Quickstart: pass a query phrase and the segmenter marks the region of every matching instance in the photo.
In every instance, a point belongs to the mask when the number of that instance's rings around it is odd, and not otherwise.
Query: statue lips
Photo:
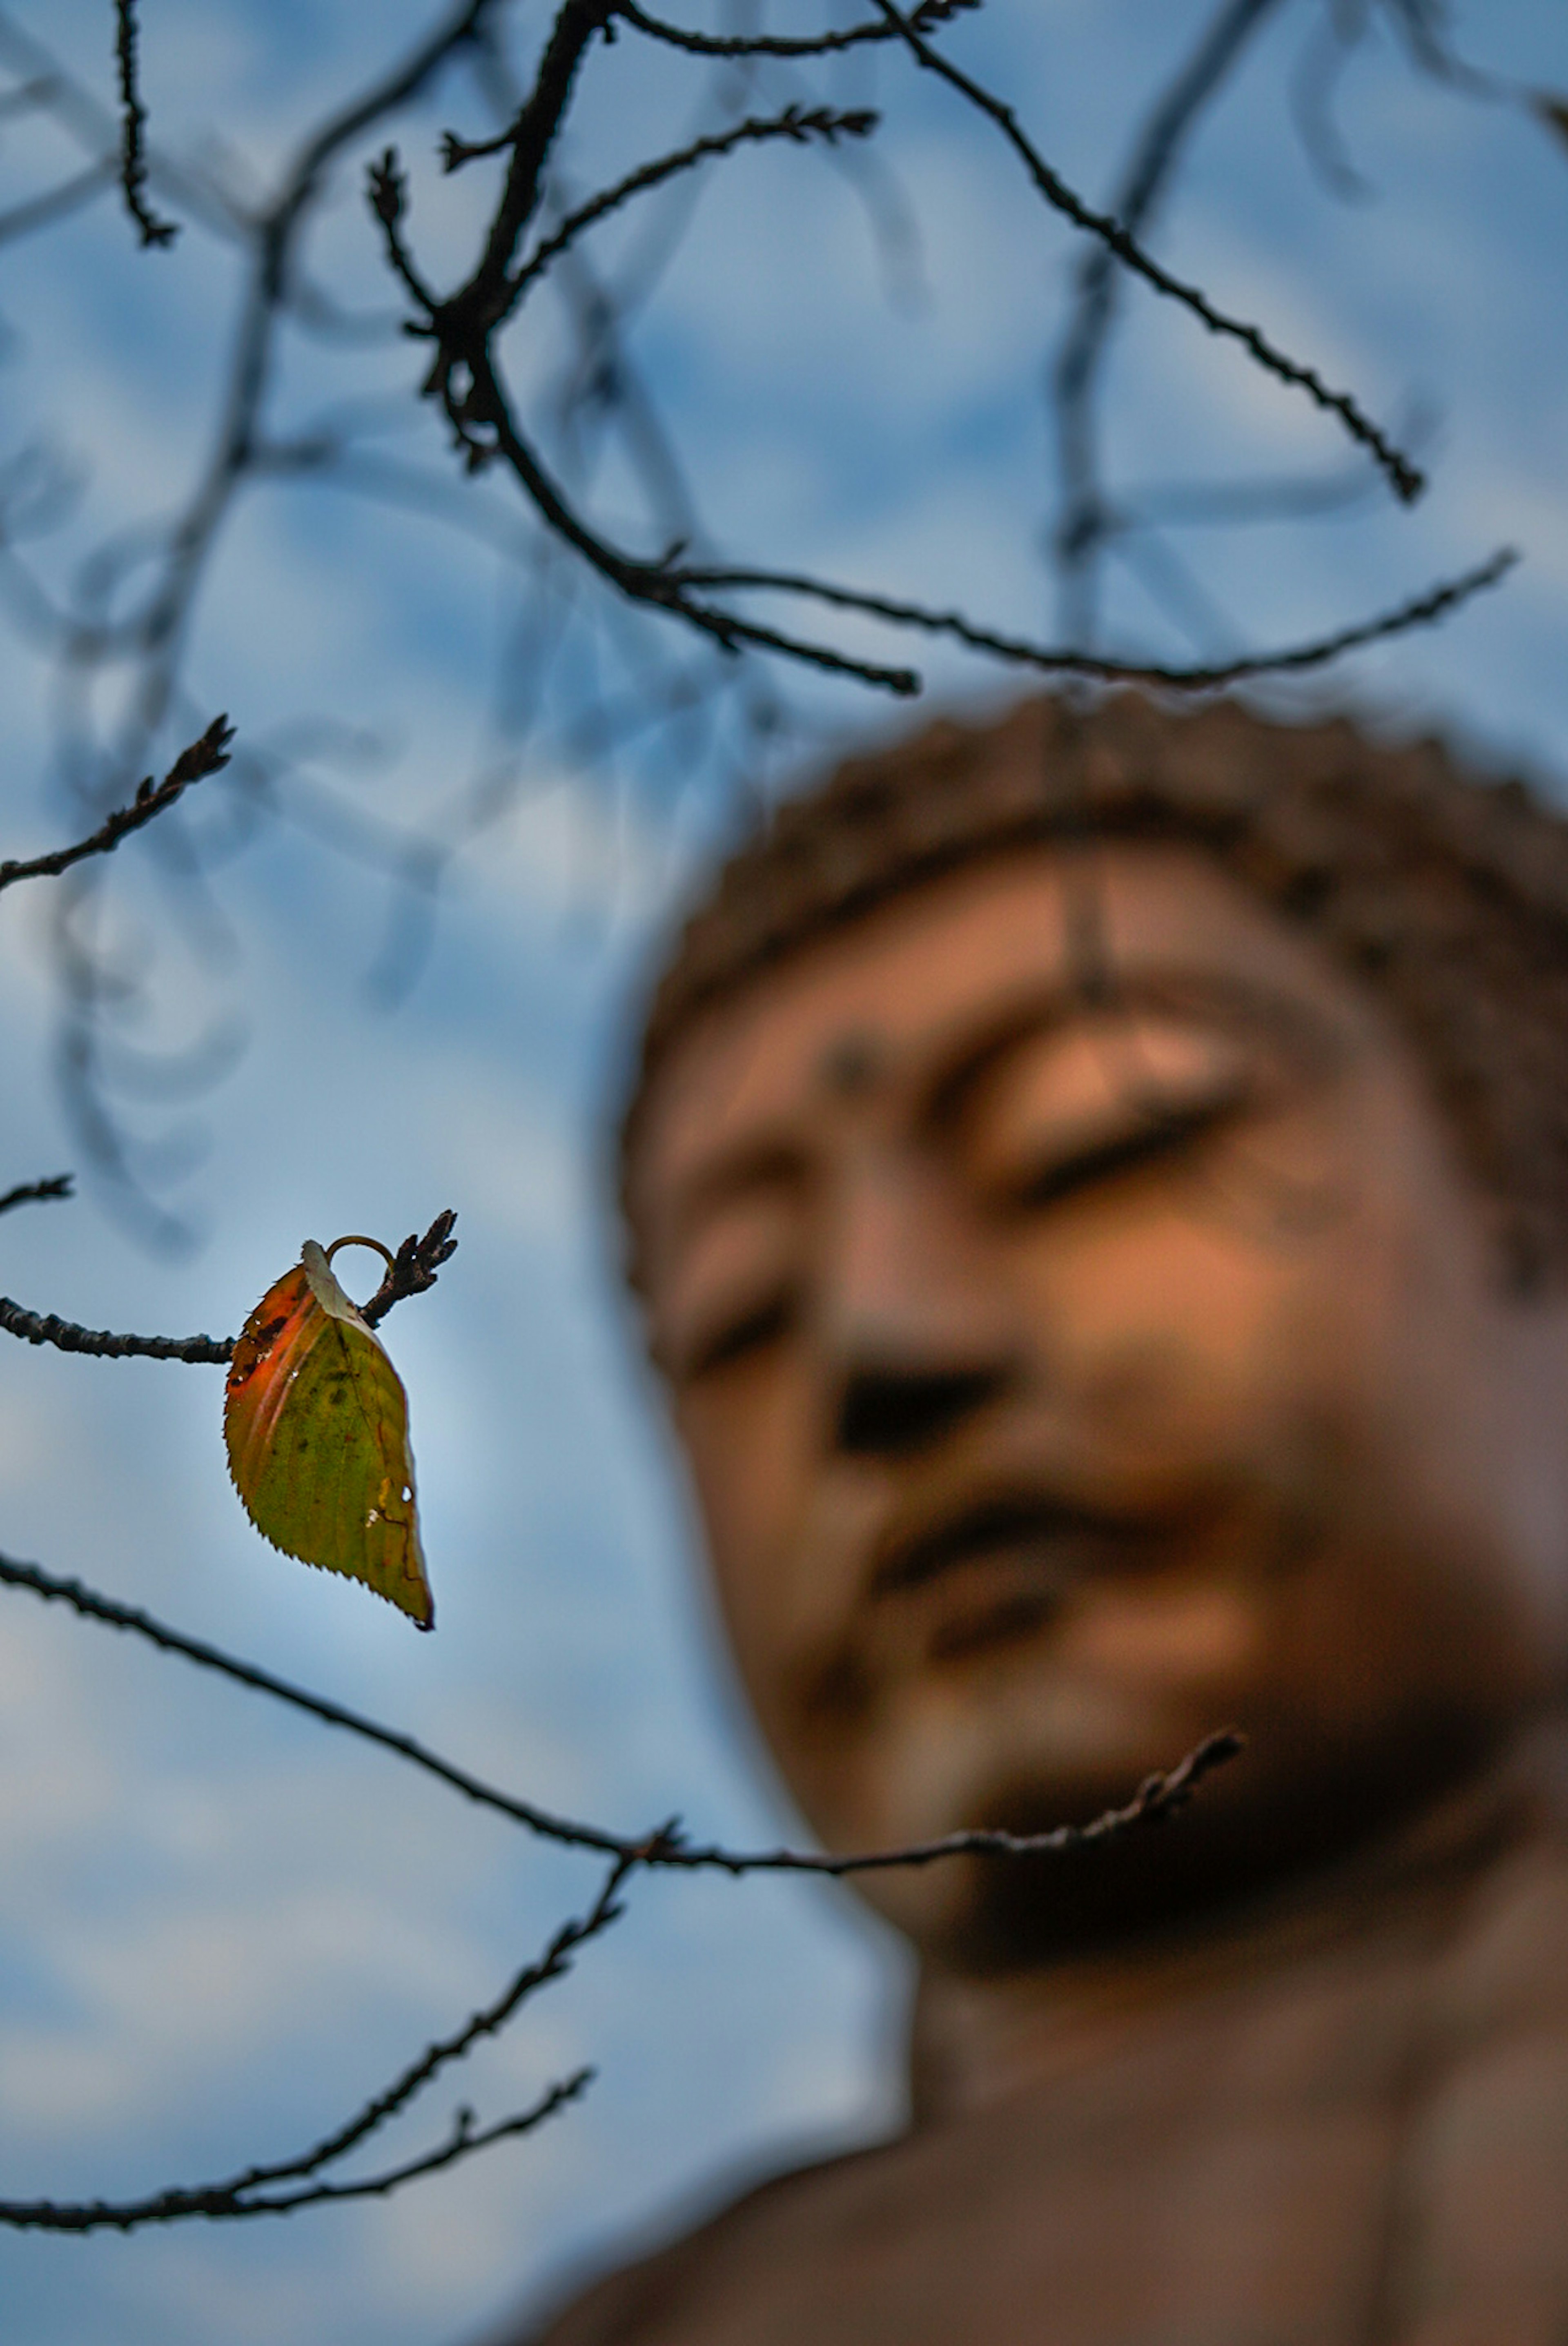
[[[1189,1556],[1196,1521],[1192,1509],[1137,1516],[1083,1505],[1053,1492],[1013,1487],[974,1494],[913,1526],[901,1527],[882,1544],[869,1583],[873,1600],[915,1613],[929,1660],[948,1661],[1027,1638],[1054,1623],[1082,1585],[1111,1575],[1145,1574]]]

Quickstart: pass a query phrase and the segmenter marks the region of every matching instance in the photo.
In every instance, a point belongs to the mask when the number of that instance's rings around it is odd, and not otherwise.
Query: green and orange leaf
[[[281,1550],[310,1564],[361,1580],[426,1628],[433,1627],[433,1607],[419,1538],[405,1392],[382,1342],[341,1287],[320,1244],[307,1239],[300,1262],[273,1285],[249,1316],[237,1342],[225,1389],[225,1432],[231,1477],[249,1515],[264,1536]]]

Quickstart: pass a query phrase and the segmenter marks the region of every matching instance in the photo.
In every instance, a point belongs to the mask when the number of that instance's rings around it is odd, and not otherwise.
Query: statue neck
[[[1498,1854],[1567,1806],[1568,1732],[1557,1720],[1518,1742],[1482,1777],[1349,1860],[1293,1881],[1225,1913],[1023,1972],[966,1976],[923,1964],[917,1987],[911,2035],[911,2107],[916,2127],[966,2116],[1088,2068],[1185,2023],[1198,2005],[1232,1992],[1284,2002],[1304,1990],[1323,1958],[1350,1942],[1443,1931],[1475,1878]]]

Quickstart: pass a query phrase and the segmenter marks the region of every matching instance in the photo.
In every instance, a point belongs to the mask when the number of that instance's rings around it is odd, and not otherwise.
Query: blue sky
[[[185,674],[193,710],[229,709],[247,745],[303,750],[244,851],[239,781],[206,784],[181,832],[213,868],[195,896],[150,835],[117,855],[90,915],[135,985],[115,1035],[122,1073],[215,1030],[245,1048],[208,1093],[122,1103],[141,1165],[197,1239],[178,1255],[149,1250],[100,1188],[0,1225],[0,1290],[96,1325],[230,1331],[308,1235],[404,1231],[453,1204],[463,1245],[436,1293],[390,1323],[411,1401],[439,1635],[276,1556],[245,1525],[225,1478],[214,1371],[0,1353],[0,1547],[89,1582],[389,1719],[539,1800],[632,1828],[679,1810],[700,1831],[758,1841],[796,1830],[741,1718],[711,1632],[686,1500],[617,1287],[605,1140],[650,942],[749,779],[743,732],[646,729],[612,758],[580,754],[585,718],[631,695],[650,650],[598,606],[559,644],[545,633],[502,484],[429,515],[303,478],[258,485],[235,511],[199,603]],[[497,1987],[593,1884],[590,1875],[327,1732],[9,1595],[0,1610],[0,2193],[117,2194],[206,2177],[312,2139]],[[1267,645],[1371,612],[1512,542],[1526,558],[1507,586],[1442,629],[1344,665],[1283,705],[1348,707],[1396,729],[1436,729],[1548,784],[1568,769],[1563,251],[1568,151],[1525,115],[1413,77],[1384,30],[1351,61],[1339,96],[1342,138],[1374,192],[1353,204],[1326,195],[1291,126],[1288,96],[1316,0],[1288,0],[1213,117],[1156,236],[1161,253],[1389,417],[1426,414],[1432,490],[1412,513],[1371,487],[1336,518],[1176,540],[1216,607],[1203,645],[1118,571],[1106,630],[1140,655]],[[410,2346],[476,2339],[501,2310],[747,2171],[896,2116],[902,1959],[846,1898],[797,1884],[646,1883],[626,1923],[387,2144],[410,2152],[441,2133],[459,2099],[494,2117],[586,2058],[602,2073],[585,2103],[549,2130],[382,2207],[79,2242],[0,2235],[0,2303],[17,2346],[246,2346],[281,2338]],[[711,178],[631,342],[687,465],[714,546],[950,603],[1016,631],[1051,631],[1051,458],[1041,388],[1077,247],[1030,199],[1012,158],[952,99],[886,56],[810,83],[836,104],[881,104],[885,153],[919,227],[920,265],[890,268],[855,188],[813,156],[749,154]],[[141,255],[111,201],[0,250],[0,466],[42,452],[76,496],[22,551],[37,584],[67,595],[95,546],[178,505],[202,465],[239,280],[234,246],[204,229],[173,181],[156,196],[190,223],[172,252]],[[244,193],[433,10],[144,0],[146,82],[159,151]],[[1354,474],[1354,454],[1307,404],[1136,290],[1113,362],[1105,436],[1115,482]],[[995,0],[943,38],[1010,99],[1069,178],[1104,198],[1142,107],[1207,18],[1189,0]],[[77,827],[70,790],[123,719],[123,676],[67,696],[4,564],[6,854],[52,844]],[[42,888],[0,904],[1,1185],[80,1161],[51,1071],[57,998]],[[396,901],[382,870],[321,842],[349,820],[419,828],[514,758],[510,809],[454,864],[423,964],[393,1011],[370,988]],[[438,429],[412,399],[420,352],[394,335],[348,344],[288,336],[271,415],[280,438],[361,402],[387,456],[439,486],[453,477]],[[689,66],[627,41],[591,61],[561,174],[578,191],[690,134],[725,97]],[[439,178],[435,136],[484,119],[457,77],[397,128],[412,172],[413,236],[436,273],[458,268],[488,182]],[[1467,55],[1522,84],[1568,87],[1568,26],[1553,0],[1474,0],[1453,15]],[[775,765],[905,721],[880,699],[763,668],[733,692],[788,703]],[[321,281],[370,313],[393,314],[358,193],[359,155],[336,184],[311,253]],[[7,15],[109,99],[108,9],[24,0]],[[59,131],[0,123],[0,209],[76,164]],[[557,314],[545,303],[508,352],[532,413],[544,413],[563,362]],[[1010,680],[943,651],[926,663],[934,700],[993,701]],[[534,660],[547,678],[544,722],[513,750],[497,711]],[[595,509],[636,538],[635,484],[608,462]],[[594,248],[607,273],[632,266],[640,226],[628,216]],[[545,19],[533,4],[514,12],[522,63]],[[820,23],[811,0],[776,0],[778,26]]]

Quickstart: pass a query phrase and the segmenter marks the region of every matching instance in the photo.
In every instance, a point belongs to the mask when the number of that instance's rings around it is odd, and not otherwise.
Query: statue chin
[[[1208,1779],[1175,1823],[1162,1819],[1105,1841],[1031,1860],[974,1860],[923,1871],[864,1876],[855,1886],[917,1945],[927,1967],[976,1978],[1027,1971],[1156,1939],[1201,1933],[1276,1902],[1281,1894],[1311,1896],[1316,1883],[1481,1774],[1531,1722],[1523,1714],[1435,1706],[1420,1717],[1390,1723],[1374,1746],[1307,1749],[1299,1740],[1256,1732],[1238,1755]],[[1088,1820],[1125,1802],[1136,1787],[1139,1770],[1068,1772],[1017,1767],[1003,1770],[930,1832],[980,1827],[1026,1835]],[[1159,1756],[1167,1767],[1183,1755],[1174,1748]]]

